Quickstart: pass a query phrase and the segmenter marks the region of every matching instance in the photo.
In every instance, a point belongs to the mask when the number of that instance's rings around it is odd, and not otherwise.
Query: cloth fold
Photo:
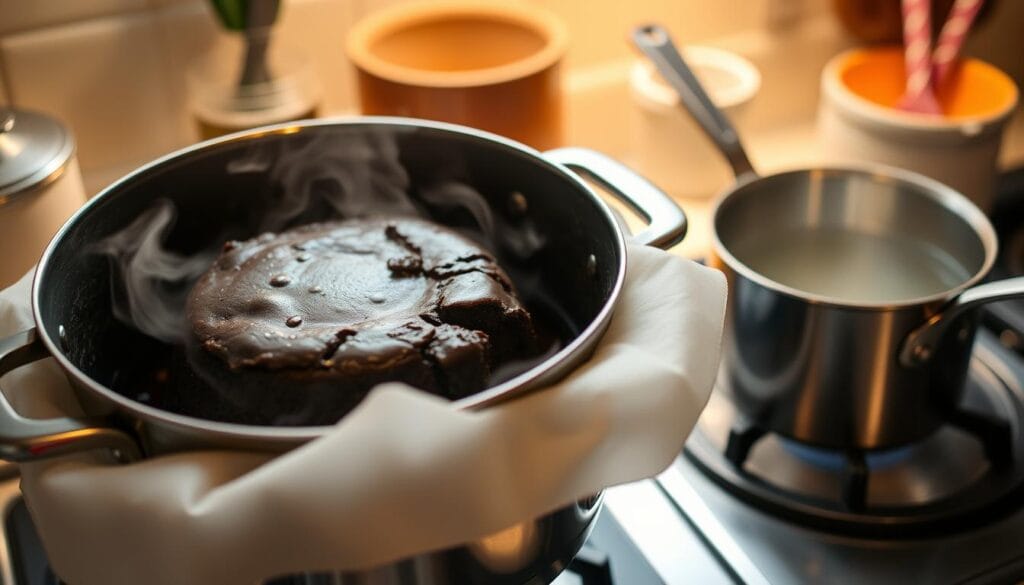
[[[607,487],[654,475],[666,467],[678,453],[710,394],[718,364],[726,294],[725,278],[718,272],[658,250],[630,245],[626,284],[609,328],[591,359],[558,384],[511,402],[477,412],[459,411],[442,399],[399,384],[382,384],[326,435],[283,455],[219,451],[177,453],[125,465],[109,464],[99,452],[22,465],[22,488],[56,573],[76,585],[135,583],[253,583],[277,575],[306,571],[364,569],[419,553],[461,544],[556,509]],[[26,416],[42,417],[80,413],[60,372],[48,359],[10,373],[1,384],[17,409]],[[0,334],[6,335],[31,325],[27,278],[0,294]]]

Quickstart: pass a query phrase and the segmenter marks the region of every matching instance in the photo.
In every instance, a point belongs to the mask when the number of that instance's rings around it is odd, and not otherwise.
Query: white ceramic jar
[[[661,77],[647,59],[634,62],[630,74],[630,91],[633,104],[630,123],[630,152],[625,158],[630,165],[667,193],[675,197],[710,197],[733,183],[732,172],[719,152],[706,137],[680,102],[678,95]],[[716,48],[700,46],[687,46],[682,49],[683,55],[716,106],[728,116],[734,125],[742,126],[740,119],[744,107],[758,92],[761,81],[760,74],[754,65],[739,55]]]
[[[834,164],[866,162],[899,167],[926,175],[948,185],[966,196],[983,210],[988,211],[991,206],[1003,131],[1018,102],[1018,90],[1009,76],[990,65],[975,59],[964,60],[959,71],[937,94],[945,112],[943,116],[924,115],[900,110],[892,106],[899,99],[903,86],[902,52],[894,47],[849,50],[831,59],[822,72],[818,132],[824,161]]]
[[[17,280],[35,264],[51,238],[63,224],[86,200],[81,174],[75,156],[75,142],[69,130],[53,118],[37,112],[0,108],[0,288],[5,288]]]

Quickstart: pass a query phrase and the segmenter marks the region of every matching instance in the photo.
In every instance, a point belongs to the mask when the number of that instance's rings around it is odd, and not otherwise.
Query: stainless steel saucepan
[[[726,273],[730,287],[721,382],[743,415],[761,428],[811,444],[834,449],[879,449],[922,439],[952,417],[961,397],[978,319],[976,307],[987,302],[1024,295],[1024,277],[979,285],[996,258],[997,240],[989,220],[970,201],[947,186],[917,174],[880,166],[857,168],[808,168],[759,177],[745,154],[736,131],[711,102],[662,27],[644,26],[634,31],[634,41],[680,95],[685,106],[732,165],[737,182],[718,197],[713,213],[712,263]]]

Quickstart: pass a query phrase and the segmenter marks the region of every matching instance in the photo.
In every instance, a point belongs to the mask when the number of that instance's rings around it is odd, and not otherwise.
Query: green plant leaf
[[[213,7],[221,22],[226,29],[239,31],[245,29],[245,16],[247,12],[247,0],[210,0]]]

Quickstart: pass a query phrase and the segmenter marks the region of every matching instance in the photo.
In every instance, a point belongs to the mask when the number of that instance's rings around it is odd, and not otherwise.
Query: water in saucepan
[[[753,270],[774,281],[800,291],[850,303],[874,303],[907,301],[940,293],[962,284],[972,275],[951,255],[933,243],[907,236],[890,234],[873,234],[833,228],[829,229],[793,229],[780,231],[770,238],[754,237],[742,239],[730,248],[734,256]]]

